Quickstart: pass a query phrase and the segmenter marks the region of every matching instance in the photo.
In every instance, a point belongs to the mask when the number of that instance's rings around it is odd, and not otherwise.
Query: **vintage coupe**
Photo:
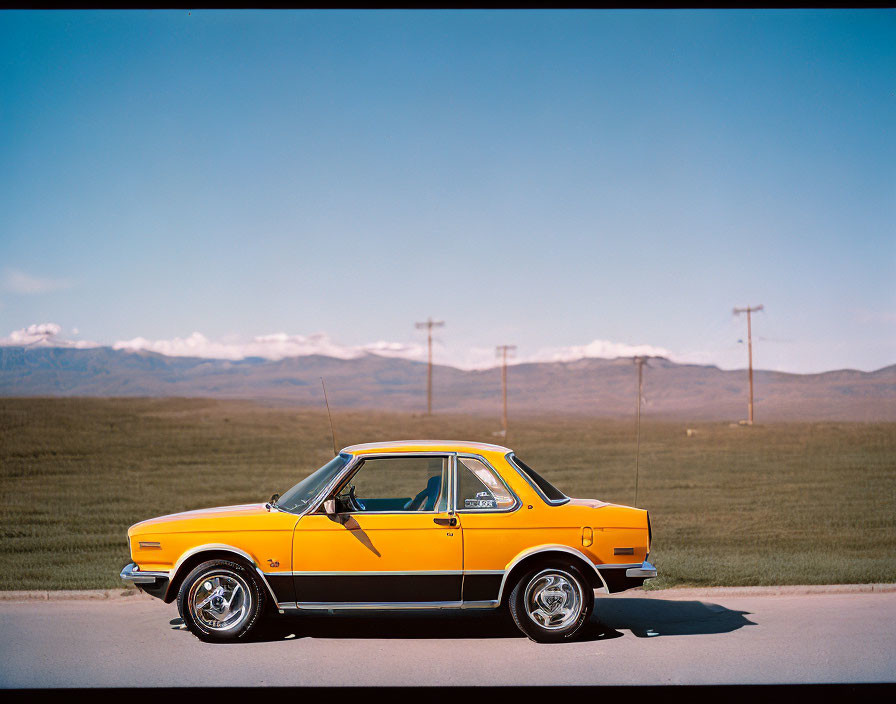
[[[203,641],[223,641],[245,637],[267,610],[279,614],[304,610],[375,609],[508,608],[518,628],[535,641],[561,641],[572,637],[588,620],[594,606],[594,592],[611,593],[637,587],[657,572],[647,560],[652,535],[647,511],[593,500],[568,498],[505,447],[471,442],[441,441],[403,441],[347,446],[332,460],[271,502],[191,511],[142,521],[127,530],[132,561],[120,576],[167,603],[175,600],[186,627]]]

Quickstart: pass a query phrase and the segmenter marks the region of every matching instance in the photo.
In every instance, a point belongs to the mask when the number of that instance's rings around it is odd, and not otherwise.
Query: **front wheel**
[[[544,564],[526,572],[513,588],[508,600],[509,610],[516,624],[523,633],[536,642],[560,642],[570,640],[588,622],[594,606],[594,594],[589,582],[574,565],[560,561],[556,563]]]
[[[242,638],[254,627],[263,611],[265,600],[265,593],[250,570],[240,563],[227,560],[212,560],[198,565],[185,579],[178,593],[178,607],[186,627],[201,640],[208,642],[230,641]]]

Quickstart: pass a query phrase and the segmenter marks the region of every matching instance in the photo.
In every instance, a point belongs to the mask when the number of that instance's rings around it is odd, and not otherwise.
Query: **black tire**
[[[216,559],[202,563],[189,573],[183,582],[178,593],[177,606],[186,628],[204,642],[225,642],[243,639],[255,626],[265,610],[267,594],[253,570],[239,562],[221,559]],[[238,610],[232,613],[230,608],[221,612],[214,610],[218,604],[231,606],[236,599]],[[221,621],[215,621],[214,614],[225,615]],[[210,605],[205,608],[196,608],[204,602]],[[228,585],[234,587],[230,591],[226,590]]]
[[[569,642],[588,623],[594,607],[593,587],[578,568],[571,561],[559,560],[543,561],[526,571],[515,584],[508,598],[508,606],[510,614],[518,628],[533,641],[544,643]],[[547,598],[553,603],[544,603]],[[551,610],[560,606],[560,611]],[[545,624],[539,619],[546,619]],[[533,615],[533,611],[541,613]]]

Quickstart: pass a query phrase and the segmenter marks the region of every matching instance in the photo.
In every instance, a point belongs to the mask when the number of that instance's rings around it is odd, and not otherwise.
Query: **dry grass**
[[[333,455],[324,411],[265,407],[250,403],[189,399],[4,399],[0,401],[0,589],[110,588],[121,585],[116,572],[127,561],[126,528],[137,520],[187,509],[265,500],[272,492],[283,491]],[[896,424],[802,423],[731,427],[725,423],[675,423],[644,420],[638,505],[650,509],[655,539],[651,556],[663,576],[653,586],[896,582]],[[507,444],[569,494],[631,504],[634,499],[634,428],[632,422],[554,418],[515,420]],[[431,437],[494,441],[495,419],[438,415],[431,418],[395,413],[350,412],[334,414],[339,445],[376,440]],[[686,427],[698,429],[688,438]]]

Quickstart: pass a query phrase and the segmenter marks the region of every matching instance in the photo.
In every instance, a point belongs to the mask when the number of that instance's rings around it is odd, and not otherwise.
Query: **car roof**
[[[496,452],[506,454],[512,451],[508,448],[493,444],[467,441],[447,440],[401,440],[395,441],[366,443],[353,445],[344,448],[340,451],[351,454],[363,454],[377,452],[411,453],[416,452],[465,452],[469,453]]]

